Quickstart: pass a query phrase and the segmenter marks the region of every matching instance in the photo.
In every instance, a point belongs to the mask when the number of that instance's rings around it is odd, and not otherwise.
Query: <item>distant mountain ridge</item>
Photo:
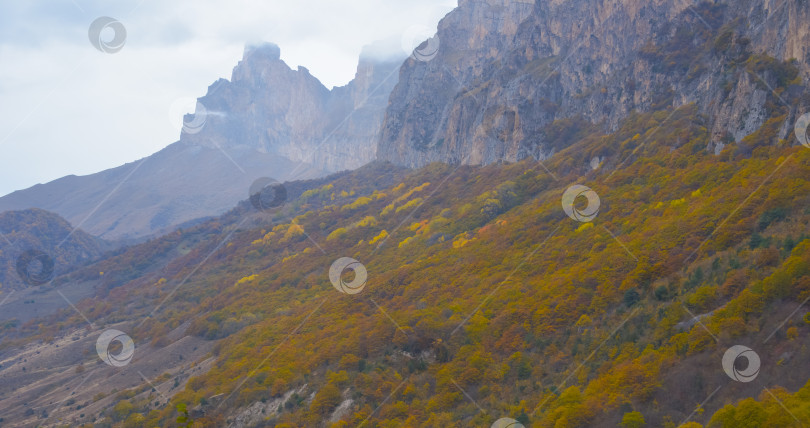
[[[0,289],[3,293],[30,286],[44,285],[54,276],[62,274],[75,267],[99,257],[110,245],[102,240],[94,237],[79,229],[75,229],[64,219],[53,213],[38,209],[0,213]]]
[[[219,79],[197,103],[205,110],[186,117],[180,140],[146,158],[87,176],[69,176],[0,197],[0,212],[37,207],[60,214],[72,224],[106,240],[137,239],[161,233],[193,220],[223,213],[247,197],[251,183],[262,176],[282,181],[319,177],[331,172],[356,168],[375,159],[377,138],[389,94],[397,80],[396,71],[402,58],[365,54],[361,57],[355,79],[347,85],[329,90],[304,68],[292,71],[280,58],[279,47],[269,44],[246,48],[244,57],[234,69],[231,81]]]

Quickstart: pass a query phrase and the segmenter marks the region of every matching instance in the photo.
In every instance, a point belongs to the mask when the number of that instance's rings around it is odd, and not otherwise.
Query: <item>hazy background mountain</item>
[[[66,220],[55,214],[39,209],[31,209],[22,211],[11,211],[0,213],[0,243],[2,247],[0,254],[0,286],[6,292],[44,285],[53,277],[64,274],[87,262],[97,259],[104,251],[111,248],[110,244],[70,225]],[[31,263],[26,271],[34,275],[41,273],[45,263],[53,263],[50,267],[52,275],[43,276],[43,281],[26,282],[17,269],[18,262],[23,254],[30,251],[35,251],[46,256],[51,261],[30,259]]]
[[[390,47],[384,45],[367,47],[361,55],[355,78],[346,86],[327,89],[304,66],[292,71],[280,58],[280,48],[271,44],[247,48],[243,59],[235,68],[231,81],[219,80],[209,87],[207,95],[199,99],[199,104],[208,115],[203,127],[199,133],[184,132],[179,141],[226,149],[247,148],[308,164],[321,171],[332,172],[359,167],[375,159],[380,126],[391,90],[398,81],[398,69],[404,58],[400,46]],[[399,54],[385,56],[384,52],[399,52]]]
[[[246,48],[244,57],[234,69],[231,81],[221,79],[210,86],[208,94],[199,100],[200,112],[186,117],[180,141],[146,158],[88,176],[69,176],[0,197],[0,211],[35,207],[55,212],[92,234],[108,239],[130,239],[148,236],[198,218],[220,214],[245,198],[252,181],[265,176],[281,181],[318,177],[330,172],[356,168],[374,159],[378,134],[389,92],[397,82],[397,69],[403,54],[391,56],[386,46],[369,46],[360,59],[356,78],[346,86],[327,89],[303,67],[293,71],[280,59],[278,46],[267,44]]]

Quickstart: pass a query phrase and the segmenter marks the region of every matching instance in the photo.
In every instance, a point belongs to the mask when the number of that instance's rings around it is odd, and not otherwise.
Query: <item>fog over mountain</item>
[[[292,71],[280,58],[280,49],[272,43],[246,47],[244,57],[234,69],[231,80],[220,79],[210,86],[208,94],[198,100],[198,114],[186,116],[179,141],[150,156],[119,167],[86,176],[69,176],[0,197],[0,211],[39,208],[55,212],[92,234],[108,239],[139,238],[172,228],[189,221],[222,213],[247,197],[250,184],[263,176],[282,181],[318,177],[328,173],[359,167],[375,159],[378,134],[390,92],[398,78],[398,68],[405,55],[386,42],[369,46],[360,58],[355,79],[345,86],[327,89],[304,66]]]

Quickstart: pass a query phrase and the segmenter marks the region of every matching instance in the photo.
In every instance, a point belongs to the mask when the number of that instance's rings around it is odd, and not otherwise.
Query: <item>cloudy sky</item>
[[[379,39],[411,38],[415,28],[434,30],[439,20],[457,4],[455,0],[241,0],[220,1],[180,0],[129,0],[112,2],[101,0],[28,0],[23,2],[0,0],[0,195],[71,174],[84,175],[126,163],[155,152],[178,139],[182,113],[193,108],[192,99],[204,95],[207,87],[219,77],[229,78],[232,68],[242,56],[244,45],[269,41],[280,45],[283,60],[292,67],[304,65],[328,87],[345,84],[353,77],[360,48]],[[105,54],[92,46],[88,34],[92,22],[104,15],[122,22],[127,38],[121,51]],[[115,33],[109,28],[101,33],[102,40],[111,40]]]

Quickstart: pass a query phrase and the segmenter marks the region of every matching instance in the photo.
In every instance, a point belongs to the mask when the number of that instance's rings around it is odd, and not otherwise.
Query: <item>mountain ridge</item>
[[[396,80],[393,71],[398,63],[398,57],[376,57],[371,46],[361,57],[355,79],[345,86],[328,90],[302,66],[293,71],[280,58],[280,49],[271,43],[246,48],[244,57],[233,70],[233,83],[220,78],[197,103],[198,111],[185,117],[179,141],[145,158],[97,173],[79,177],[72,175],[0,197],[0,211],[24,209],[35,207],[58,213],[72,223],[95,235],[106,239],[132,241],[169,231],[179,225],[226,212],[247,195],[251,182],[263,177],[284,181],[321,177],[331,172],[357,168],[373,160],[376,152],[376,137],[387,101],[387,95]]]
[[[70,225],[65,219],[54,213],[39,209],[30,209],[19,211],[9,211],[0,213],[0,270],[0,286],[4,295],[24,288],[44,285],[50,282],[53,277],[65,274],[76,267],[99,258],[106,251],[112,248],[110,244]]]
[[[775,96],[770,89],[780,86],[778,72],[756,63],[763,52],[782,62],[795,58],[799,73],[806,83],[809,74],[810,22],[800,0],[788,0],[776,6],[761,0],[690,4],[677,1],[639,2],[579,1],[524,2],[509,0],[476,1],[466,0],[438,24],[438,55],[429,61],[408,60],[402,67],[400,82],[393,91],[378,149],[380,159],[415,168],[434,161],[482,165],[503,160],[512,162],[528,157],[542,160],[559,150],[543,137],[556,122],[580,117],[610,133],[633,111],[647,111],[696,103],[704,114],[712,116],[710,150],[732,141],[738,142],[765,123],[765,103],[786,101],[796,107],[778,134],[784,139],[800,112],[810,108],[804,83]]]

